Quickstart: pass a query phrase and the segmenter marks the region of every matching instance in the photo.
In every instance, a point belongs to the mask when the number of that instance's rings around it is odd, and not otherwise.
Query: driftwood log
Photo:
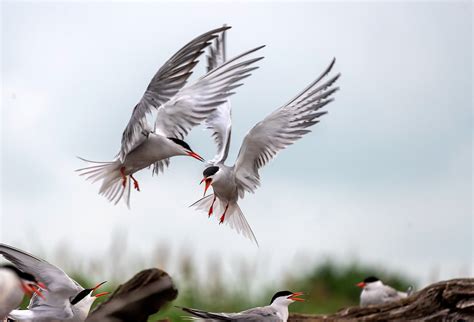
[[[291,314],[288,322],[307,322],[345,320],[370,321],[385,321],[389,320],[404,321],[408,320],[427,321],[474,321],[474,279],[454,279],[447,281],[439,282],[431,285],[415,293],[409,297],[395,302],[362,308],[360,307],[351,307],[343,309],[336,313],[331,315],[313,315]]]
[[[107,301],[98,306],[96,310],[89,314],[86,322],[123,322],[127,321],[140,322],[146,322],[149,316],[159,311],[163,305],[176,299],[178,292],[170,276],[164,271],[157,269],[148,269],[140,272],[124,284],[119,286],[115,292],[111,295]]]

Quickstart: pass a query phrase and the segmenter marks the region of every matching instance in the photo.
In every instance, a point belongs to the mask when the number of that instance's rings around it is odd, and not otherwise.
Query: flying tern
[[[228,101],[213,112],[206,121],[207,128],[211,129],[218,148],[218,152],[205,169],[201,183],[205,182],[204,197],[190,206],[207,212],[210,218],[214,213],[221,223],[226,223],[243,235],[258,244],[253,232],[238,204],[238,200],[244,197],[245,192],[254,192],[260,184],[259,169],[269,162],[279,151],[292,144],[306,134],[310,132],[309,127],[319,122],[319,118],[328,112],[320,110],[335,99],[330,97],[339,89],[333,86],[340,74],[327,78],[335,62],[335,58],[319,77],[293,99],[269,115],[250,130],[244,139],[234,166],[228,166],[224,164],[228,154],[231,135],[231,109]],[[226,55],[214,55],[210,57],[218,57],[209,61],[217,61]],[[206,196],[206,191],[211,185],[213,189],[213,194]],[[224,42],[221,48],[225,47]]]
[[[0,321],[6,318],[11,311],[19,307],[23,299],[24,295],[30,296],[34,293],[40,294],[40,296],[43,296],[39,288],[45,289],[45,285],[37,280],[33,275],[20,270],[14,265],[7,264],[0,266]]]
[[[383,282],[376,277],[372,276],[366,278],[361,282],[355,285],[363,289],[360,296],[360,306],[364,307],[369,305],[373,305],[380,304],[405,298],[410,295],[411,291],[411,287],[409,288],[407,293],[395,290],[395,289],[387,285],[383,284]]]
[[[95,165],[76,170],[82,175],[93,181],[103,180],[99,192],[116,205],[123,197],[129,207],[132,180],[135,189],[139,191],[140,187],[133,174],[144,168],[153,166],[152,174],[157,174],[163,171],[169,165],[171,156],[187,155],[202,161],[202,157],[195,153],[183,139],[193,127],[198,125],[207,118],[210,113],[229,96],[235,93],[231,91],[243,84],[239,82],[250,75],[252,71],[258,68],[252,65],[264,57],[250,58],[248,56],[265,46],[261,46],[245,52],[229,60],[224,64],[206,74],[187,86],[186,82],[203,51],[218,34],[230,28],[225,26],[208,32],[191,41],[167,61],[156,73],[139,103],[135,106],[130,120],[123,133],[121,149],[116,159],[110,162],[96,162],[83,159]],[[149,124],[147,116],[156,112],[154,125]]]
[[[300,292],[295,293],[288,291],[279,291],[271,299],[270,305],[262,307],[258,307],[236,313],[215,313],[189,308],[180,308],[198,318],[200,318],[206,321],[235,321],[248,322],[252,321],[283,322],[287,321],[289,315],[288,306],[295,301],[305,301],[298,297],[304,294]]]
[[[4,244],[0,244],[0,254],[22,271],[38,277],[44,284],[44,296],[42,297],[36,294],[32,297],[27,310],[14,310],[9,313],[9,318],[16,320],[46,321],[55,320],[64,320],[77,322],[85,320],[95,299],[108,294],[108,292],[104,292],[97,294],[93,294],[104,282],[99,284],[92,288],[85,289],[59,268],[45,261],[23,251]]]

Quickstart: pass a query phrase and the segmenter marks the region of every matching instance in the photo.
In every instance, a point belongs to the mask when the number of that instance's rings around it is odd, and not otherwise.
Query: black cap
[[[280,291],[276,293],[275,293],[272,298],[270,304],[272,304],[276,298],[285,296],[289,296],[295,293],[288,291]]]
[[[207,168],[203,171],[203,176],[206,177],[208,177],[214,175],[219,169],[219,167],[217,166],[211,166]]]
[[[192,151],[192,150],[188,144],[182,140],[180,139],[168,137],[168,139],[169,139],[175,143],[181,146],[190,151]]]
[[[374,276],[370,276],[366,278],[365,278],[363,282],[366,283],[376,282],[380,280],[376,277]]]

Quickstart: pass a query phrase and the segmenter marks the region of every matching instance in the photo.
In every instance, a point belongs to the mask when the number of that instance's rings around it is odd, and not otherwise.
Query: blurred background
[[[177,281],[180,293],[176,304],[225,311],[267,304],[277,290],[307,291],[308,302],[291,306],[293,311],[330,313],[342,307],[357,303],[359,291],[354,284],[372,273],[403,290],[410,284],[420,288],[439,279],[473,276],[472,147],[472,2],[328,3],[321,2],[233,3],[199,2],[1,2],[2,49],[1,190],[0,241],[26,250],[51,261],[88,286],[107,279],[111,288],[143,268],[155,266],[166,270]],[[202,164],[188,158],[174,158],[167,172],[154,177],[146,169],[137,174],[142,192],[132,194],[131,211],[122,202],[115,207],[97,194],[99,187],[83,180],[73,171],[85,165],[75,156],[96,160],[109,160],[119,151],[121,135],[134,107],[157,69],[182,46],[197,35],[226,23],[233,27],[227,34],[229,57],[265,43],[261,65],[233,97],[233,139],[227,164],[233,164],[244,135],[252,126],[312,82],[334,57],[338,58],[334,70],[342,73],[335,101],[326,107],[329,112],[311,133],[285,151],[261,171],[262,185],[254,195],[248,195],[239,203],[259,242],[259,248],[230,229],[187,207],[202,196]],[[194,150],[209,160],[216,151],[209,133],[198,127],[186,139]],[[197,66],[194,77],[204,74],[204,63]],[[170,308],[166,316],[179,313]]]

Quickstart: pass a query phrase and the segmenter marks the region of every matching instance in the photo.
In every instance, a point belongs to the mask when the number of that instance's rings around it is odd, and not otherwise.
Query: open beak
[[[102,286],[102,285],[106,283],[106,281],[103,282],[98,284],[93,288],[91,293],[92,293]],[[110,294],[110,292],[104,292],[94,295],[93,296],[97,298],[102,296]]]
[[[205,183],[205,188],[203,198],[206,194],[206,193],[212,182],[212,179],[210,178],[203,178],[200,183],[201,185],[204,181]]]
[[[294,301],[302,302],[305,300],[301,298],[298,298],[298,296],[300,296],[304,295],[303,292],[298,292],[294,293],[287,298]]]
[[[188,156],[190,156],[202,162],[204,162],[204,158],[203,158],[199,155],[196,153],[192,151],[188,151],[190,152],[187,152]]]
[[[36,294],[43,299],[45,299],[45,297],[37,286],[32,284],[26,284],[28,285],[24,285],[24,289],[25,293],[29,296],[31,296],[34,294]]]
[[[355,285],[360,288],[364,288],[366,284],[364,282],[360,282]]]

